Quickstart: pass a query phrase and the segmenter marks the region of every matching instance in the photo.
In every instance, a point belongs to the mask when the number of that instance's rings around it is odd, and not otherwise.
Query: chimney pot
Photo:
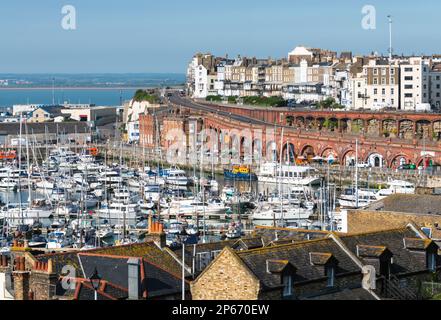
[[[50,259],[48,260],[47,271],[50,275],[51,274],[53,273],[53,263],[52,259]]]

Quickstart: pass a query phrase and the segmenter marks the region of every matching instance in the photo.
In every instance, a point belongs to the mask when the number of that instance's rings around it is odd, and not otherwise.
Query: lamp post
[[[94,300],[96,301],[98,300],[98,296],[97,293],[102,279],[98,273],[96,266],[93,273],[89,278],[89,280],[94,290]]]

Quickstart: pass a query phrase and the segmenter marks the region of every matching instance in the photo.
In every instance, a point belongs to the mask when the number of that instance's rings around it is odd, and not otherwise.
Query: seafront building
[[[217,57],[209,53],[205,54],[198,53],[193,58],[187,69],[187,93],[196,99],[205,99],[211,96],[220,96],[226,101],[231,97],[264,96],[264,97],[279,96],[297,103],[316,103],[331,97],[340,105],[347,109],[381,110],[386,109],[413,111],[428,111],[439,108],[441,104],[441,73],[440,60],[435,56],[394,56],[389,62],[389,58],[373,54],[366,56],[353,56],[351,52],[343,52],[339,55],[334,51],[300,46],[289,52],[287,58],[275,59],[271,58],[261,59],[238,56],[235,60],[228,57]]]

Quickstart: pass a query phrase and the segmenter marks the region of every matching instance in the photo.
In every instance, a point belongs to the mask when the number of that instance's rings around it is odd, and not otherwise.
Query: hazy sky
[[[275,0],[267,1],[225,0],[221,1],[183,0],[20,0],[6,1],[0,2],[0,73],[13,72],[19,73],[104,72],[170,72],[183,73],[190,58],[196,51],[208,51],[220,55],[228,53],[232,56],[239,54],[262,57],[283,57],[298,44],[331,49],[338,51],[351,50],[355,53],[367,53],[373,51],[387,54],[388,42],[387,15],[392,14],[394,18],[394,47],[396,53],[414,54],[441,52],[441,20],[439,16],[441,1],[437,0],[410,1],[406,0],[333,0]],[[377,15],[377,30],[364,30],[361,26],[362,15],[361,10],[364,5],[375,5]],[[64,5],[74,5],[77,15],[77,30],[67,31],[61,27],[62,14],[61,10]]]

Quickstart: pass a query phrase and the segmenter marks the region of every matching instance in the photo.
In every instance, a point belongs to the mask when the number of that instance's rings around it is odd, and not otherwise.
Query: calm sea
[[[70,88],[68,89],[55,89],[54,93],[55,99],[55,103],[60,104],[65,102],[72,103],[90,103],[99,106],[115,106],[120,105],[121,101],[131,100],[137,88],[129,89],[80,89]],[[18,90],[10,89],[0,89],[0,107],[10,107],[16,104],[52,104],[53,99],[52,94],[52,89],[48,88],[49,89],[22,89]]]

